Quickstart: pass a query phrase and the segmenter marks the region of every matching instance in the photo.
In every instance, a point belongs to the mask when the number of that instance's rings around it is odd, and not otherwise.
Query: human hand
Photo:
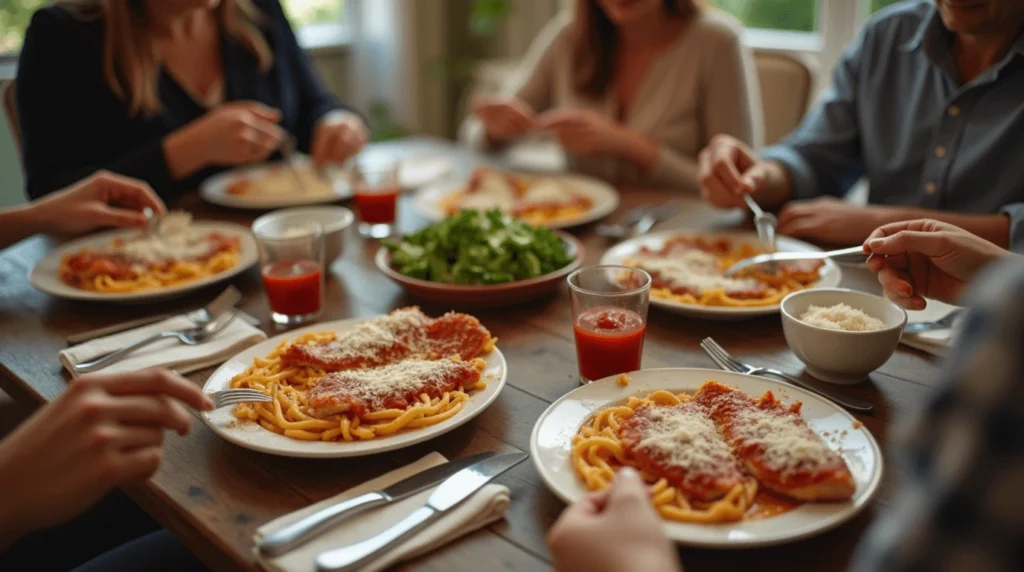
[[[475,100],[473,104],[473,112],[483,123],[487,137],[494,141],[503,142],[520,137],[534,130],[536,127],[534,110],[527,103],[515,98],[496,98],[486,97]]]
[[[594,111],[565,108],[550,111],[538,117],[538,125],[541,129],[552,132],[566,151],[575,155],[588,156],[608,154],[622,155],[628,142],[624,128],[609,118]]]
[[[316,125],[311,145],[311,153],[315,167],[320,170],[327,163],[343,163],[349,158],[359,152],[368,141],[369,135],[367,128],[361,117],[351,112],[343,111],[337,111],[326,114]]]
[[[26,217],[30,221],[34,230],[70,234],[77,234],[103,227],[141,226],[146,224],[147,219],[143,212],[147,207],[158,213],[165,212],[165,206],[147,183],[104,171],[99,171],[61,191],[46,196],[29,205]]]
[[[264,161],[278,148],[286,135],[285,130],[276,124],[281,120],[281,112],[255,101],[243,101],[224,104],[188,124],[165,139],[165,151],[170,169],[176,177],[183,178],[208,165],[231,166]]]
[[[161,461],[163,431],[169,428],[184,436],[189,430],[190,416],[185,406],[203,410],[212,409],[212,403],[196,385],[167,370],[153,369],[134,373],[84,376],[72,382],[64,393],[29,419],[0,444],[0,540],[0,546],[32,531],[62,523],[81,513],[116,486],[149,478],[157,469]]]
[[[760,194],[765,193],[774,182],[785,175],[777,164],[759,160],[752,149],[745,143],[734,137],[726,135],[715,135],[698,156],[698,175],[701,186],[702,197],[712,205],[722,208],[745,208],[744,194],[748,194],[756,198]]]
[[[834,244],[851,245],[860,243],[886,220],[886,207],[870,206],[858,206],[830,197],[798,201],[786,204],[780,212],[778,218],[778,233],[793,237]]]
[[[566,509],[551,530],[548,539],[554,558],[555,568],[558,572],[676,572],[682,571],[675,549],[662,530],[660,521],[651,504],[645,485],[637,472],[629,467],[618,470],[612,487],[590,495]]]
[[[933,220],[925,219],[888,224],[875,230],[864,243],[864,251],[874,255],[868,260],[868,267],[876,273],[887,297],[906,309],[919,310],[926,306],[924,297],[955,303],[974,277],[989,263],[1009,254],[1009,252],[984,239],[953,225]]]

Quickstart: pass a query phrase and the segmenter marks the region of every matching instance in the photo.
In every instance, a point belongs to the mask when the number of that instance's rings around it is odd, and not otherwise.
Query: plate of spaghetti
[[[453,430],[480,414],[495,400],[505,383],[508,368],[489,331],[473,316],[453,312],[430,319],[414,306],[373,318],[346,320],[315,325],[278,336],[240,353],[218,369],[207,382],[203,390],[211,392],[232,388],[253,388],[273,397],[273,402],[243,404],[206,413],[204,419],[213,430],[232,443],[261,452],[294,457],[332,458],[368,455],[414,445]]]
[[[831,261],[801,261],[778,263],[774,273],[764,267],[752,269],[732,278],[725,277],[722,272],[735,262],[764,252],[754,232],[738,232],[696,234],[677,231],[662,231],[625,241],[609,249],[601,259],[601,264],[633,266],[644,270],[652,276],[651,305],[680,314],[713,319],[736,319],[778,313],[782,298],[794,291],[812,288],[828,288],[837,286],[841,280],[841,269]],[[822,251],[813,245],[787,237],[777,237],[778,251]]]
[[[293,169],[283,162],[272,163],[232,170],[209,178],[200,185],[199,192],[201,197],[208,202],[226,207],[259,210],[335,202],[352,196],[351,187],[347,178],[343,176],[339,168],[326,168],[322,174],[316,172],[308,157],[296,157],[292,159]]]
[[[534,225],[552,228],[566,228],[592,222],[610,214],[618,207],[619,197],[615,189],[606,183],[589,177],[562,174],[550,175],[505,172],[481,166],[465,181],[439,183],[422,189],[416,196],[415,205],[418,214],[431,221],[437,222],[462,210],[486,211],[496,209]]]
[[[174,297],[231,277],[253,266],[258,260],[257,247],[247,228],[235,224],[209,221],[192,221],[189,213],[171,213],[164,216],[157,230],[151,233],[136,229],[112,230],[80,238],[57,247],[33,267],[29,277],[34,287],[55,296],[73,299],[130,302]]]
[[[574,390],[551,405],[540,417],[531,436],[531,455],[545,483],[565,502],[575,502],[589,493],[612,485],[617,471],[627,466],[637,469],[649,485],[650,499],[670,538],[690,546],[741,548],[785,543],[824,532],[852,518],[864,508],[876,492],[882,478],[883,458],[877,442],[863,425],[841,408],[804,390],[762,378],[714,370],[675,368],[644,370],[628,374],[623,380],[613,376]]]

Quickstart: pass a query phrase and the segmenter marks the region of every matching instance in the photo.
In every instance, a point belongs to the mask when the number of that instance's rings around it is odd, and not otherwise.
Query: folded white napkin
[[[163,339],[133,352],[122,359],[100,370],[105,373],[129,372],[154,367],[165,367],[183,374],[221,363],[246,348],[268,338],[262,331],[245,322],[241,317],[236,317],[229,325],[202,344],[189,346],[174,338]],[[176,316],[160,322],[96,339],[60,352],[60,362],[73,376],[77,376],[73,366],[116,350],[159,332],[192,328],[194,324],[183,316]]]
[[[503,517],[510,503],[509,490],[504,485],[489,484],[416,535],[386,553],[378,560],[364,568],[364,572],[377,571],[418,555],[426,553]],[[434,487],[395,503],[363,513],[283,555],[266,559],[254,548],[254,554],[264,569],[276,572],[304,572],[316,570],[315,557],[322,552],[363,541],[387,529],[423,505],[436,488]],[[257,530],[253,538],[256,543],[270,533],[325,507],[365,493],[379,490],[424,470],[448,462],[440,453],[433,452],[409,465],[397,469],[336,496],[279,518],[264,525]]]
[[[918,334],[904,334],[900,342],[916,349],[938,356],[945,356],[950,345],[955,341],[958,331],[956,322],[952,329],[935,330]],[[947,304],[939,301],[928,299],[925,309],[920,311],[907,311],[909,323],[938,321],[953,311],[960,309],[959,307]]]

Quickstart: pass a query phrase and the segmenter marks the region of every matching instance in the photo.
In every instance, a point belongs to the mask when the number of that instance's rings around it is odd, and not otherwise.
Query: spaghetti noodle
[[[367,440],[437,424],[453,417],[467,405],[472,393],[486,388],[486,382],[480,377],[487,363],[478,357],[492,352],[496,341],[472,316],[451,313],[434,321],[422,315],[416,307],[396,311],[390,315],[365,322],[352,331],[340,334],[333,332],[307,333],[283,342],[269,356],[255,358],[252,365],[232,379],[230,387],[257,389],[275,398],[271,403],[242,403],[233,411],[236,418],[257,423],[267,430],[295,439],[317,441],[346,441]],[[402,336],[406,341],[416,339],[412,352],[381,352],[392,357],[389,363],[383,365],[379,360],[351,361],[296,359],[288,356],[323,356],[332,351],[338,355],[351,356],[354,350],[374,356],[401,332],[400,324],[408,325],[421,317],[422,336]],[[441,327],[448,333],[438,338],[438,324],[450,326],[455,322],[461,323],[462,331]],[[460,342],[474,339],[481,332],[487,335],[483,346]],[[460,352],[440,356],[436,350],[456,348],[468,354],[464,360]]]
[[[757,400],[715,382],[707,382],[693,395],[659,390],[642,397],[630,397],[625,404],[600,409],[580,427],[573,441],[571,460],[578,475],[590,491],[610,487],[617,470],[626,465],[636,468],[650,485],[651,501],[661,516],[670,520],[699,523],[720,523],[772,516],[799,506],[799,501],[836,500],[848,499],[853,493],[852,478],[841,457],[829,450],[798,416],[799,404],[784,412],[770,391]],[[765,417],[752,420],[735,411],[763,410]],[[734,412],[726,416],[726,402],[733,403]],[[807,483],[816,483],[818,494],[813,494]],[[766,457],[777,463],[767,470]],[[761,446],[751,446],[755,434]],[[747,440],[736,439],[737,434],[747,435]],[[797,433],[803,441],[793,444]],[[798,483],[802,487],[780,486]],[[750,405],[739,405],[744,398]]]
[[[792,263],[779,263],[774,273],[754,269],[734,278],[728,278],[723,275],[724,270],[736,262],[763,252],[748,243],[737,243],[725,238],[710,240],[699,237],[676,236],[669,239],[661,248],[653,249],[645,247],[635,256],[626,259],[623,263],[647,271],[653,278],[651,293],[656,298],[687,304],[732,307],[759,307],[776,305],[789,293],[809,287],[819,280],[819,270],[823,263],[819,261]]]

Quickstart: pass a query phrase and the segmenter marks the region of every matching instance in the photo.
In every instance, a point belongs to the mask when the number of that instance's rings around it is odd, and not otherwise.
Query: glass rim
[[[323,227],[320,223],[313,221],[305,221],[298,225],[290,226],[286,226],[282,232],[278,234],[271,234],[264,230],[269,224],[270,220],[251,230],[258,241],[280,243],[311,239],[315,240],[322,239],[325,233]],[[308,229],[308,232],[301,234],[287,236],[285,235],[297,229]]]
[[[597,265],[580,268],[571,273],[567,278],[566,281],[571,289],[588,295],[609,297],[626,296],[640,293],[651,288],[653,280],[649,273],[641,269],[635,267],[623,265]],[[573,284],[573,280],[576,276],[585,271],[595,271],[598,270],[620,270],[639,273],[647,280],[643,285],[632,289],[615,292],[602,292],[586,289]]]

